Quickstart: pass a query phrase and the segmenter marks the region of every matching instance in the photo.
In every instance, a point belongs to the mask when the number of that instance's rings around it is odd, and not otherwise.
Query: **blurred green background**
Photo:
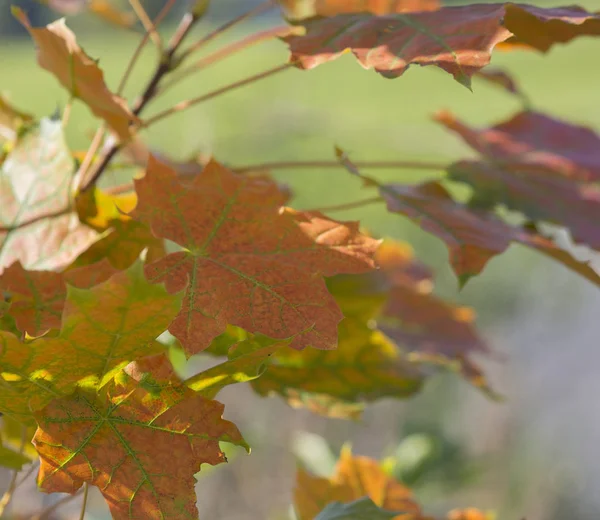
[[[337,218],[359,219],[374,234],[409,241],[420,259],[436,270],[438,293],[477,309],[480,326],[499,358],[482,362],[494,387],[507,397],[504,403],[493,403],[453,376],[436,376],[419,397],[408,401],[385,401],[369,407],[361,423],[328,420],[290,409],[276,399],[261,400],[243,388],[229,388],[219,397],[226,405],[225,417],[236,422],[254,449],[251,457],[233,453],[230,465],[201,473],[197,488],[202,519],[288,519],[296,455],[317,472],[327,473],[342,442],[351,441],[357,454],[396,457],[395,473],[415,488],[430,514],[468,505],[498,510],[500,520],[590,520],[600,518],[595,448],[600,431],[600,413],[596,403],[600,382],[597,376],[600,296],[589,283],[549,260],[518,246],[491,261],[484,273],[459,293],[443,244],[403,218],[387,214],[381,205],[331,215]],[[334,145],[340,145],[356,160],[425,160],[446,163],[472,154],[464,144],[431,120],[432,113],[447,108],[469,123],[488,126],[507,118],[520,109],[518,100],[477,79],[472,93],[438,69],[413,67],[399,80],[387,80],[358,66],[350,55],[311,71],[291,70],[185,111],[154,126],[142,136],[154,148],[176,159],[199,153],[214,154],[218,160],[237,166],[281,160],[332,160]],[[600,130],[600,39],[583,38],[552,49],[548,55],[530,52],[495,53],[491,63],[512,73],[539,111]],[[42,118],[64,108],[68,96],[51,76],[36,65],[33,43],[11,19],[8,0],[0,0],[0,91],[20,108]],[[274,40],[248,50],[183,81],[149,106],[144,116],[287,61],[286,45]],[[87,53],[100,61],[110,87],[115,88],[140,37],[140,30],[117,29],[83,14],[67,19]],[[342,170],[286,170],[273,173],[294,190],[293,207],[305,209],[352,201],[368,196],[358,182]],[[97,125],[84,105],[76,102],[66,131],[73,150],[85,150]],[[254,3],[246,1],[215,1],[210,13],[189,38],[189,43]],[[133,99],[147,80],[157,60],[156,50],[149,44],[126,89],[126,97]],[[203,54],[262,28],[282,23],[274,13],[232,30],[204,50]],[[442,176],[442,172],[376,170],[369,175],[411,183]],[[14,511],[31,511],[57,498],[33,495],[33,485],[21,488]],[[35,2],[12,1],[28,11],[35,26],[59,17]],[[101,497],[94,492],[89,519],[109,518]],[[168,36],[186,5],[180,1],[160,31]],[[75,508],[65,508],[56,518],[76,518]],[[163,3],[145,0],[144,4],[153,15]],[[102,181],[113,185],[123,177],[109,172]],[[597,0],[578,3],[589,9],[598,9]],[[538,5],[555,6],[554,2],[534,2]]]

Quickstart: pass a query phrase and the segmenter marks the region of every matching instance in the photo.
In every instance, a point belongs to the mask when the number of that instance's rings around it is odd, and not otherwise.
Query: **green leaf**
[[[314,520],[388,520],[403,513],[400,511],[393,512],[379,508],[369,497],[364,497],[353,502],[346,504],[339,502],[334,502],[327,505]]]

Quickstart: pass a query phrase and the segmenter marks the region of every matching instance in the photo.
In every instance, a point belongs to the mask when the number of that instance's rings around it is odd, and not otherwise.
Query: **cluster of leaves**
[[[453,370],[490,395],[494,394],[472,356],[491,352],[474,327],[474,312],[434,296],[432,275],[406,244],[379,240],[360,230],[358,222],[337,221],[318,211],[297,211],[287,206],[292,195],[263,169],[228,167],[216,160],[181,164],[147,150],[137,133],[167,116],[293,66],[307,70],[351,51],[362,65],[390,78],[399,78],[412,63],[439,66],[468,88],[475,74],[525,99],[506,73],[482,71],[495,47],[547,49],[582,35],[600,35],[600,17],[575,7],[546,9],[507,3],[442,8],[435,0],[394,1],[280,0],[290,28],[265,31],[180,70],[190,56],[229,27],[271,6],[269,1],[184,49],[183,42],[209,6],[206,0],[195,1],[166,46],[155,28],[175,2],[169,1],[156,20],[150,20],[137,0],[131,2],[146,31],[117,93],[110,91],[96,62],[83,51],[63,20],[34,29],[23,11],[13,10],[35,41],[40,66],[51,72],[75,100],[83,101],[102,124],[85,154],[70,151],[63,132],[66,119],[36,118],[0,99],[0,359],[1,465],[17,470],[39,457],[38,485],[42,491],[76,493],[84,484],[98,486],[115,518],[197,518],[194,477],[204,463],[215,465],[226,461],[220,441],[250,449],[236,426],[222,418],[224,406],[214,399],[226,385],[245,382],[261,396],[278,395],[291,405],[330,417],[357,418],[367,402],[387,397],[405,398],[416,393],[435,367]],[[378,195],[368,200],[385,204],[390,213],[409,217],[448,245],[451,264],[461,285],[482,271],[488,261],[515,242],[536,249],[600,286],[599,274],[539,231],[541,222],[567,228],[575,242],[600,250],[600,138],[592,131],[525,108],[510,120],[488,129],[473,129],[446,112],[435,118],[471,146],[479,156],[442,167],[447,175],[414,186],[380,182],[337,148],[336,162]],[[387,476],[377,462],[343,453],[336,475],[327,481],[299,471],[296,507],[300,519],[383,518],[426,520],[407,488]],[[279,37],[291,50],[289,63],[177,105],[143,120],[144,107],[160,93],[164,78],[179,70],[185,74],[267,37]],[[119,95],[146,40],[159,44],[161,59],[140,98],[130,103]],[[172,366],[166,345],[157,339],[167,331],[186,356],[218,356],[217,365],[184,379]],[[95,184],[119,153],[140,170],[133,183],[102,190]],[[129,26],[128,16],[98,1],[87,6],[105,18]],[[471,189],[469,200],[455,200],[449,188],[453,183],[467,184]],[[450,512],[449,520],[489,518],[479,511]],[[496,210],[503,207],[521,214],[520,226],[502,217]]]

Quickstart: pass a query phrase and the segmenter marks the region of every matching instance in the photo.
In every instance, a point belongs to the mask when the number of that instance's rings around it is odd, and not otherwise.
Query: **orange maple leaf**
[[[35,415],[39,427],[32,441],[42,459],[37,483],[43,491],[73,493],[86,482],[98,487],[103,495],[115,520],[136,519],[176,520],[198,518],[194,489],[195,475],[204,463],[216,465],[227,461],[218,442],[227,442],[249,449],[236,426],[222,417],[224,407],[221,403],[204,398],[184,386],[162,388],[158,395],[148,393],[129,377],[123,375],[120,382],[112,381],[99,392],[80,390],[72,396],[55,400]]]
[[[190,355],[205,349],[230,324],[277,339],[294,338],[290,344],[299,350],[309,345],[321,349],[334,349],[337,344],[337,326],[343,315],[327,290],[323,277],[341,273],[362,273],[374,268],[373,255],[380,242],[359,233],[356,222],[338,222],[318,213],[299,213],[281,206],[287,197],[269,177],[237,175],[213,160],[190,184],[183,184],[171,168],[151,157],[146,176],[135,181],[139,204],[131,216],[150,225],[155,236],[168,239],[184,247],[184,251],[176,252],[146,266],[146,276],[153,284],[164,281],[168,291],[187,289],[182,310],[169,328]]]
[[[33,28],[26,14],[18,8],[13,8],[13,13],[29,32],[36,43],[38,54],[38,62],[40,66],[54,75],[73,97],[81,99],[92,111],[96,116],[105,120],[121,140],[127,140],[130,135],[129,122],[138,122],[138,118],[130,111],[125,100],[111,92],[105,84],[103,73],[94,60],[87,55],[77,43],[75,35],[66,25],[63,18],[42,28]]]

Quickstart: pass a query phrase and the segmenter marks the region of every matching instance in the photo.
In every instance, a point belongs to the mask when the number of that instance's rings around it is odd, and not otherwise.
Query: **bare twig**
[[[146,31],[130,59],[117,90],[117,95],[121,95],[132,72],[144,48],[150,37],[150,32]],[[177,0],[168,0],[163,7],[154,20],[153,25],[155,31],[164,18],[170,11]]]
[[[270,162],[253,165],[234,167],[231,168],[238,173],[245,173],[250,171],[266,169],[268,170],[283,169],[311,169],[334,168],[343,168],[339,161],[316,160],[318,161],[292,161]],[[420,161],[357,161],[353,163],[359,168],[380,169],[405,169],[428,170],[436,170],[438,171],[447,169],[447,164]]]
[[[139,0],[129,0],[129,3],[133,9],[136,15],[144,27],[144,29],[158,49],[162,51],[162,40],[156,29],[155,25],[148,15],[146,11],[142,5]]]
[[[132,109],[134,115],[138,116],[151,99],[155,96],[159,83],[166,74],[171,71],[175,62],[174,58],[176,52],[200,17],[189,12],[184,15],[171,39],[163,52],[160,60],[144,91],[135,103]],[[81,191],[84,192],[90,189],[98,180],[112,159],[123,145],[123,143],[114,143],[102,156],[89,180],[81,185]]]
[[[65,504],[70,502],[74,500],[78,497],[84,492],[82,488],[72,495],[68,495],[63,497],[54,503],[47,507],[31,518],[31,520],[44,520],[50,517],[54,512]]]
[[[86,511],[88,496],[89,490],[89,486],[87,482],[85,482],[84,485],[84,492],[79,520],[84,520],[85,515]]]
[[[258,15],[274,7],[275,3],[274,0],[267,0],[257,6],[249,11],[229,21],[203,37],[192,45],[181,54],[180,59],[182,61],[188,58],[192,54],[197,51],[216,38],[230,29],[246,20]]]
[[[253,45],[287,34],[292,30],[289,26],[282,25],[253,34],[224,47],[213,53],[205,57],[200,59],[193,64],[173,75],[172,79],[163,85],[158,92],[162,93],[188,76],[224,59],[229,56],[246,49]]]
[[[19,472],[16,470],[14,470],[8,488],[0,500],[0,517],[3,516],[6,509],[10,503],[12,499],[15,490],[17,486],[17,480]]]
[[[342,211],[354,209],[366,206],[371,204],[384,202],[383,198],[377,196],[342,204],[322,207],[318,208],[312,208],[305,211],[328,213],[339,211]]]
[[[146,128],[163,119],[171,115],[191,107],[219,96],[223,94],[266,78],[290,68],[293,64],[287,63],[251,76],[233,83],[204,95],[181,102],[155,115],[144,122],[142,127]]]

